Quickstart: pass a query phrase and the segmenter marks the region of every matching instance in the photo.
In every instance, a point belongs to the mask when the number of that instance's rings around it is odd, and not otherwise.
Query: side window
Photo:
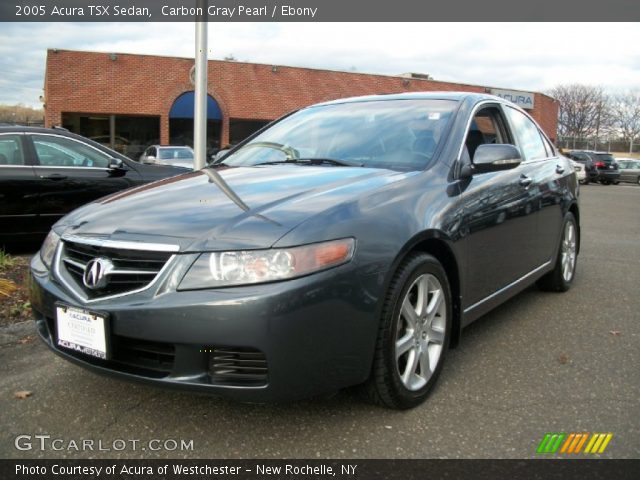
[[[24,157],[22,149],[22,145],[20,135],[0,135],[0,165],[24,165]]]
[[[494,107],[486,107],[477,111],[472,120],[465,142],[465,146],[471,160],[472,159],[478,146],[485,144],[493,144],[512,143],[508,138],[507,133],[504,128],[505,122],[498,108]]]
[[[62,137],[53,135],[32,135],[33,142],[38,158],[40,165],[45,166],[72,167],[88,167],[107,168],[109,164],[109,157],[95,149],[79,142]]]
[[[538,128],[529,118],[519,111],[510,107],[506,107],[506,111],[511,123],[520,147],[526,160],[533,160],[547,158],[547,152]]]
[[[553,146],[544,134],[540,131],[539,132],[539,133],[543,141],[543,143],[547,151],[547,157],[552,157],[556,156],[556,153]]]

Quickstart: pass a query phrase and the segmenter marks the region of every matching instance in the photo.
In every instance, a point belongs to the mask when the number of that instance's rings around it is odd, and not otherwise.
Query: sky
[[[238,61],[393,75],[409,72],[427,73],[437,80],[475,84],[518,90],[546,91],[559,84],[578,83],[602,86],[612,92],[640,87],[640,23],[582,23],[231,23],[209,23],[209,59],[219,59],[232,54]],[[191,23],[4,23],[0,32],[0,104],[22,104],[40,107],[39,98],[43,93],[46,52],[48,48],[190,57],[194,56],[195,26]]]

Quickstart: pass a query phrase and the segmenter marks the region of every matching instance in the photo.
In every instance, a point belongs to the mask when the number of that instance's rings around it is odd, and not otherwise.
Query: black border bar
[[[431,0],[427,1],[407,0],[207,0],[208,21],[213,22],[384,22],[469,21],[473,22],[504,21],[549,21],[553,22],[616,21],[632,22],[640,20],[640,8],[635,0],[515,0]],[[197,20],[197,0],[1,0],[0,5],[0,22],[192,22]],[[549,31],[549,35],[563,35],[560,31]]]
[[[76,480],[165,479],[192,479],[247,480],[270,479],[305,480],[310,479],[363,480],[410,480],[414,479],[445,480],[472,479],[511,480],[541,479],[583,480],[598,479],[635,480],[640,469],[640,460],[567,459],[501,460],[284,460],[54,460],[6,460],[0,460],[0,476],[3,480],[14,479],[54,478],[61,480],[72,479]],[[174,473],[178,467],[186,469],[189,474]]]

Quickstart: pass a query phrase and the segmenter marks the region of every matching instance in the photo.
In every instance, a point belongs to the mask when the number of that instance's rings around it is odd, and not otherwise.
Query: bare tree
[[[0,105],[0,123],[10,123],[28,124],[36,122],[37,123],[43,122],[44,118],[44,109],[38,109],[26,106],[22,104],[18,104],[16,105]]]
[[[559,111],[558,126],[560,135],[582,138],[590,136],[598,136],[608,127],[610,120],[609,100],[602,87],[577,84],[568,84],[566,85],[558,85],[549,92],[559,103]]]
[[[613,125],[615,129],[622,137],[625,142],[629,142],[630,147],[628,152],[632,152],[634,140],[640,136],[640,90],[630,90],[626,92],[618,94],[612,97],[611,105],[611,109],[613,116]]]

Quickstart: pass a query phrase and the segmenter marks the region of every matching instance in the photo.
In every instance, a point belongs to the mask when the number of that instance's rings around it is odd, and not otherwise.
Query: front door
[[[529,272],[535,263],[531,253],[535,246],[535,234],[536,224],[534,207],[531,201],[533,185],[531,175],[531,166],[525,162],[513,169],[473,175],[465,187],[462,196],[464,204],[464,229],[466,234],[467,252],[466,272],[468,280],[464,307],[468,308],[492,295]],[[466,138],[464,151],[471,159],[480,144],[516,144],[499,105],[484,106],[475,114]]]

